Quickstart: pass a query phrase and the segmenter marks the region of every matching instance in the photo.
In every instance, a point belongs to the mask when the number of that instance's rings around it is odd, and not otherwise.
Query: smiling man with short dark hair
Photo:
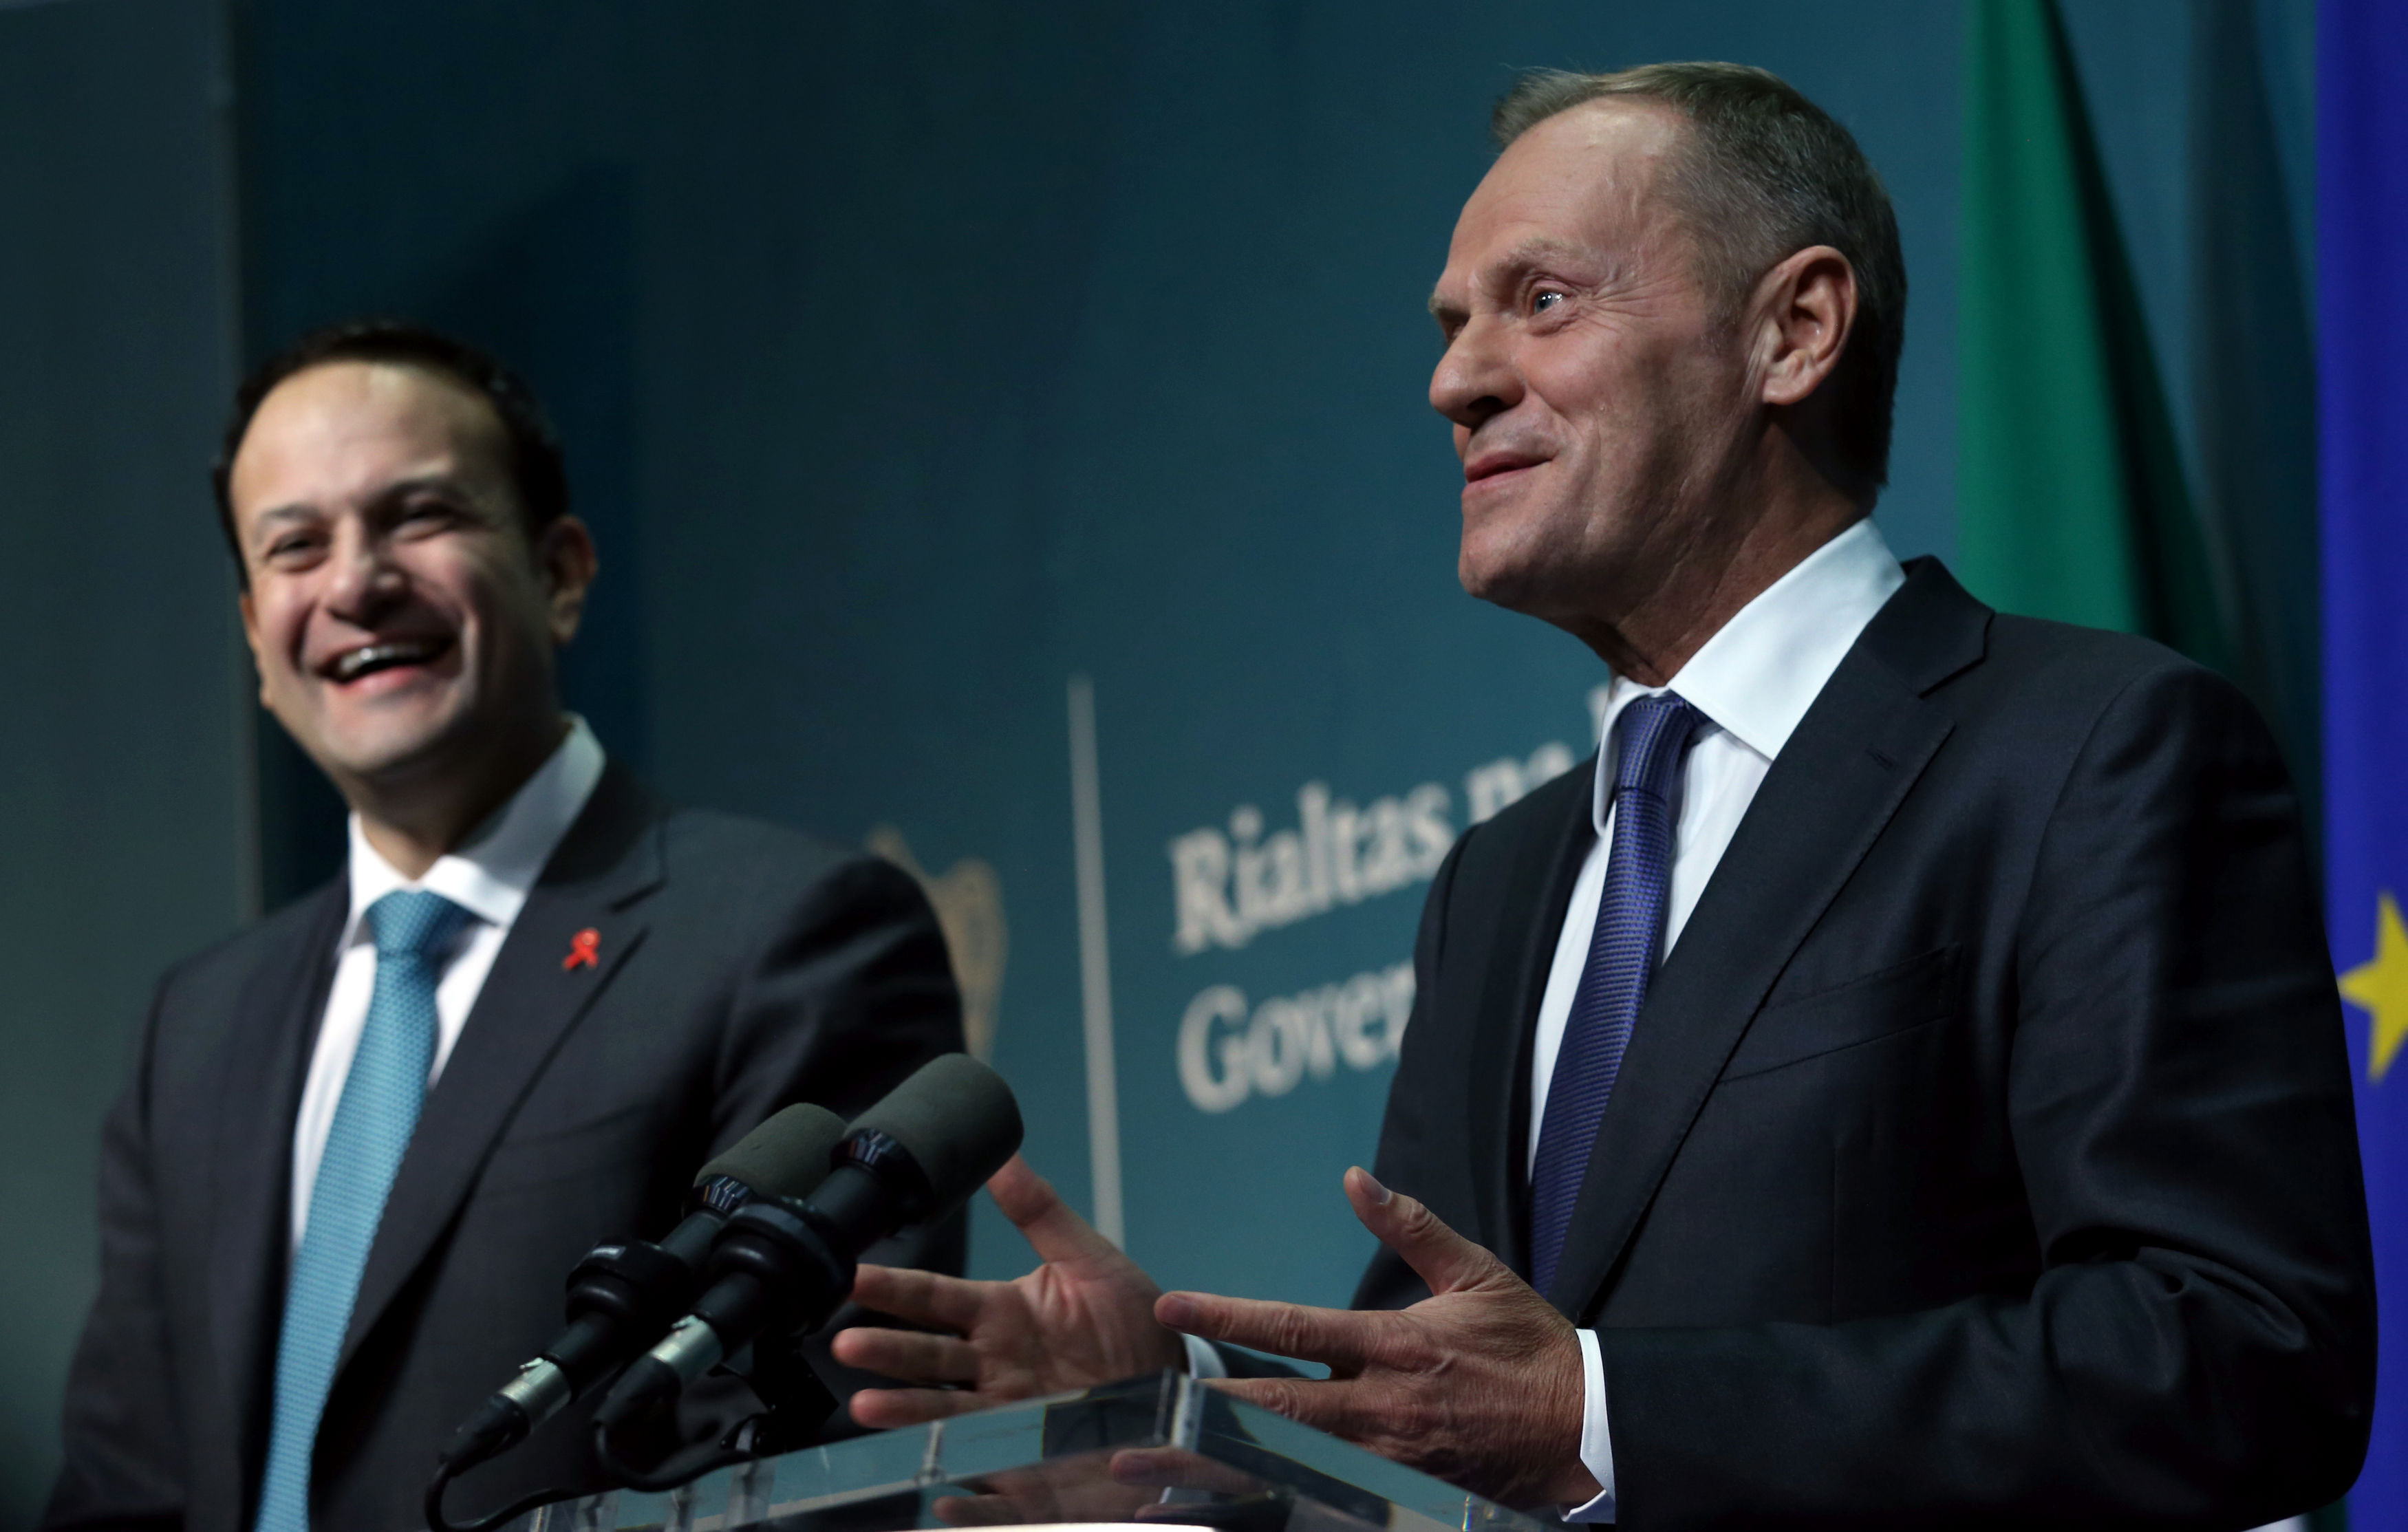
[[[910,879],[892,866],[774,827],[663,806],[557,699],[555,653],[575,637],[599,564],[591,534],[569,511],[559,450],[524,384],[474,349],[418,327],[376,322],[318,333],[269,364],[242,389],[216,480],[263,700],[352,808],[347,869],[325,887],[165,976],[103,1143],[101,1290],[69,1378],[64,1469],[45,1526],[234,1532],[412,1529],[436,1453],[464,1417],[559,1330],[565,1275],[592,1245],[666,1230],[697,1166],[782,1105],[806,1098],[853,1113],[931,1056],[961,1047],[959,1006],[937,920]],[[539,1487],[597,1487],[580,1410],[452,1492],[462,1517]],[[959,1269],[958,1223],[896,1243],[902,1260]]]
[[[574,638],[598,564],[591,534],[560,505],[530,509],[525,462],[550,446],[520,446],[481,392],[447,367],[354,349],[298,369],[265,392],[246,421],[223,477],[226,510],[244,580],[240,607],[265,705],[337,786],[379,854],[413,878],[525,782],[573,730],[555,702],[554,650]]]

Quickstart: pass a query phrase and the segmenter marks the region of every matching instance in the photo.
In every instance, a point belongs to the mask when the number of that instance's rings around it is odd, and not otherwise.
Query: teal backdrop
[[[1486,109],[1520,66],[1736,57],[1782,72],[1855,129],[1896,198],[1913,283],[1892,484],[1878,517],[1900,554],[1952,551],[1959,8],[1918,0],[1464,7],[1433,4],[653,5],[489,0],[365,8],[245,0],[175,55],[233,111],[227,160],[175,172],[231,180],[208,236],[240,256],[215,312],[251,358],[315,323],[361,312],[404,313],[459,330],[522,365],[558,418],[604,574],[567,684],[605,742],[676,798],[764,816],[909,858],[938,892],[998,1065],[1025,1103],[1030,1158],[1167,1283],[1340,1303],[1369,1250],[1337,1183],[1373,1146],[1427,873],[1455,833],[1589,752],[1598,662],[1566,637],[1465,597],[1454,579],[1458,470],[1425,394],[1437,337],[1422,308],[1457,208],[1487,165]],[[2203,323],[2200,147],[2218,132],[2202,60],[2249,69],[2284,133],[2306,114],[2306,0],[2240,6],[2246,45],[2204,48],[2186,0],[2070,0],[2066,7],[2165,376],[2191,379]],[[240,780],[188,817],[256,852],[256,899],[280,901],[330,874],[341,849],[337,806],[248,704],[219,713]],[[57,1383],[91,1279],[90,1203],[56,1193],[35,1324],[6,1380],[0,1523],[32,1512],[51,1468]],[[139,1006],[131,981],[73,992],[10,1024],[37,1064],[81,1093],[41,1137],[6,1126],[7,1153],[85,1197],[94,1128]],[[163,483],[125,501],[179,539],[156,580],[231,602],[231,579],[207,549],[202,433],[143,439]],[[116,971],[145,973],[235,918],[222,893],[197,889]],[[133,16],[130,0],[0,8],[0,65],[37,26]],[[223,377],[160,378],[123,368],[114,386],[211,415]],[[1026,1248],[982,1204],[972,1262],[990,1276],[1021,1270]],[[238,695],[246,683],[219,627],[196,679]],[[133,45],[96,22],[64,43],[106,63]],[[203,235],[161,223],[148,236],[170,255]],[[107,711],[88,699],[50,725],[70,734]],[[76,505],[65,484],[28,503],[57,518]],[[0,596],[42,577],[0,567]]]
[[[1897,190],[1915,288],[1886,529],[1905,553],[1947,548],[1953,403],[1950,325],[1957,17],[1948,7],[1864,6],[1847,29],[1778,3],[1699,7],[1533,7],[1475,35],[1443,7],[907,7],[859,14],[782,5],[682,10],[418,7],[377,20],[301,4],[255,7],[245,36],[248,327],[255,349],[335,314],[397,310],[461,328],[523,365],[559,416],[605,572],[572,686],[601,736],[673,795],[860,839],[891,824],[932,873],[973,857],[994,867],[1008,938],[992,1055],[1024,1097],[1033,1161],[1083,1208],[1098,1205],[1068,709],[1072,678],[1091,682],[1125,1242],[1167,1283],[1342,1302],[1369,1248],[1336,1189],[1374,1141],[1421,890],[1450,837],[1513,787],[1490,764],[1560,769],[1587,752],[1596,659],[1558,633],[1466,598],[1454,578],[1458,469],[1425,394],[1437,337],[1422,308],[1459,204],[1486,165],[1485,109],[1520,64],[1737,54],[1778,69],[1852,124]],[[974,1247],[982,1271],[1012,1271],[1026,1252],[987,1214]],[[1188,849],[1191,920],[1182,942],[1173,847]],[[331,818],[286,833],[326,865]],[[294,887],[325,866],[292,859],[272,869]]]

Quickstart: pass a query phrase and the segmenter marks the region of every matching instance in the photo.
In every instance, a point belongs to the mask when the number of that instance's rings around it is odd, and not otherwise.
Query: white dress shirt
[[[316,1174],[372,1000],[377,953],[365,913],[380,896],[396,890],[422,889],[441,895],[471,914],[443,964],[437,989],[437,1034],[428,1084],[438,1079],[505,939],[542,869],[587,802],[604,771],[604,752],[584,721],[572,715],[567,737],[500,810],[414,882],[394,869],[366,840],[357,813],[350,820],[350,914],[337,943],[335,969],[294,1125],[290,1238],[296,1252],[304,1235]]]
[[[1647,688],[1616,677],[1602,719],[1591,811],[1597,838],[1579,873],[1561,929],[1538,1016],[1533,1053],[1528,1154],[1533,1167],[1555,1067],[1597,920],[1612,842],[1616,722],[1631,701],[1672,690],[1703,714],[1680,784],[1664,950],[1670,952],[1773,761],[1863,630],[1904,580],[1904,572],[1871,522],[1865,519],[1829,541],[1757,595],[1705,643],[1666,687]],[[1600,1350],[1594,1332],[1580,1331],[1585,1389],[1581,1459],[1603,1488],[1598,1497],[1564,1512],[1570,1521],[1609,1522],[1615,1520],[1615,1482]]]
[[[1579,874],[1559,936],[1536,1024],[1528,1154],[1534,1162],[1551,1080],[1600,905],[1612,833],[1615,723],[1631,701],[1665,690],[1674,691],[1703,714],[1680,785],[1665,943],[1667,953],[1676,942],[1770,766],[1860,634],[1904,580],[1904,571],[1871,522],[1865,519],[1830,540],[1753,599],[1702,646],[1666,688],[1648,688],[1616,678],[1602,716],[1591,812],[1597,838]],[[1595,1332],[1580,1330],[1585,1394],[1580,1457],[1602,1487],[1597,1498],[1564,1512],[1567,1521],[1615,1521],[1615,1483],[1600,1353]],[[1183,1336],[1190,1369],[1200,1378],[1226,1377],[1222,1356],[1208,1342]]]

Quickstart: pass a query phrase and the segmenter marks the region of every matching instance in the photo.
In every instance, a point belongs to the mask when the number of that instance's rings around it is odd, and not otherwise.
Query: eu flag
[[[2408,1528],[2408,935],[2401,910],[2408,895],[2408,12],[2394,0],[2325,0],[2319,8],[2318,156],[2319,160],[2320,454],[2329,920],[2343,995],[2349,1001],[2358,1117],[2378,1281],[2381,1344],[2373,1440],[2349,1511],[2357,1528]]]

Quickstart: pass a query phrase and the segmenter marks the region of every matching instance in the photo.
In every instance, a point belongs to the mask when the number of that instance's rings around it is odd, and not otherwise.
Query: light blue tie
[[[1670,805],[1701,713],[1669,691],[1635,700],[1619,719],[1612,839],[1589,953],[1574,995],[1549,1087],[1533,1172],[1529,1218],[1533,1287],[1550,1296],[1601,1117],[1613,1090],[1636,1016],[1662,951],[1676,838]]]
[[[310,1460],[320,1421],[367,1257],[394,1180],[421,1112],[437,1034],[437,987],[445,957],[469,912],[436,893],[397,890],[380,898],[365,916],[378,951],[374,985],[365,1026],[339,1099],[310,1195],[305,1232],[291,1270],[278,1351],[269,1453],[256,1532],[308,1532]]]

